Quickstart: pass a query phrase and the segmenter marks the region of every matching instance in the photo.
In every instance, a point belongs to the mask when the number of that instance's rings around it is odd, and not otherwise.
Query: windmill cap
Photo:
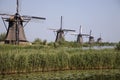
[[[10,16],[9,20],[11,21],[15,21],[16,16],[20,19],[19,20],[23,21],[23,19],[17,12],[15,15],[11,16]]]

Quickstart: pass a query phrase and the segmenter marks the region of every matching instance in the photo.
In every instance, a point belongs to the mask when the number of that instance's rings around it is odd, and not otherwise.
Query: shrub
[[[0,36],[0,41],[4,41],[6,36],[6,33],[1,33]]]
[[[120,51],[120,42],[116,45],[115,49]]]
[[[42,44],[42,40],[38,38],[36,38],[33,42],[33,44]]]

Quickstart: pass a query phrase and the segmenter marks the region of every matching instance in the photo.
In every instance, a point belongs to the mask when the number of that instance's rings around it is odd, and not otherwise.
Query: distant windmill
[[[79,33],[73,33],[73,35],[77,35],[77,43],[78,43],[82,44],[83,42],[83,36],[90,36],[87,34],[82,34],[82,28],[80,24],[80,26]]]
[[[101,43],[102,42],[101,33],[100,36],[97,40],[97,43]]]
[[[94,43],[94,37],[92,35],[92,30],[90,30],[89,41],[90,44]]]
[[[49,29],[52,30],[57,33],[56,36],[55,42],[64,41],[65,31],[66,33],[70,31],[75,32],[75,30],[65,29],[62,28],[62,17],[61,15],[61,20],[60,29]]]
[[[19,0],[15,1],[17,2],[16,5],[17,3],[16,12],[14,15],[8,14],[4,14],[0,13],[1,16],[10,16],[10,18],[4,17],[2,17],[4,23],[4,25],[6,20],[8,23],[8,29],[5,24],[5,27],[7,31],[6,38],[5,39],[5,43],[8,44],[18,44],[23,42],[27,42],[24,32],[24,28],[28,22],[32,19],[38,19],[45,20],[45,18],[32,16],[24,16],[26,15],[21,16],[19,13]]]

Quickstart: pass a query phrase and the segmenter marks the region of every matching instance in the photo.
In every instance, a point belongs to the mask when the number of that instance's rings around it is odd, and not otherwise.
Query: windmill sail
[[[0,15],[5,16],[13,16],[13,15],[5,13],[0,13]]]
[[[19,15],[19,1],[17,0],[16,3],[17,4],[16,9],[16,11]]]

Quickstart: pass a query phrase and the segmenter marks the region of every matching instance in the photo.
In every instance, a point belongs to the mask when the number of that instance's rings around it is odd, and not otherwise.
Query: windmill
[[[100,36],[97,40],[97,43],[101,43],[102,42],[101,33]]]
[[[77,35],[77,43],[78,43],[82,44],[83,42],[83,36],[90,36],[87,34],[82,34],[82,28],[80,24],[79,33],[73,33],[73,35]]]
[[[2,17],[2,19],[4,23],[5,27],[7,31],[6,38],[5,39],[5,43],[8,44],[18,44],[23,42],[27,42],[24,31],[24,28],[28,22],[32,19],[38,19],[45,20],[45,18],[41,17],[29,16],[23,15],[22,17],[19,13],[19,0],[16,0],[16,5],[17,3],[16,9],[16,13],[14,15],[8,14],[6,14],[0,13],[1,17],[2,16],[4,16],[4,17]],[[5,21],[8,22],[8,29],[5,23]],[[9,16],[9,18],[5,17],[6,16]]]
[[[64,37],[66,33],[72,31],[70,32],[75,32],[75,30],[65,29],[62,28],[62,17],[61,15],[61,20],[60,29],[49,29],[52,30],[55,32],[56,32],[56,37],[55,42],[64,41]]]
[[[94,37],[92,35],[92,30],[90,30],[89,40],[89,44],[95,43],[94,42]]]

